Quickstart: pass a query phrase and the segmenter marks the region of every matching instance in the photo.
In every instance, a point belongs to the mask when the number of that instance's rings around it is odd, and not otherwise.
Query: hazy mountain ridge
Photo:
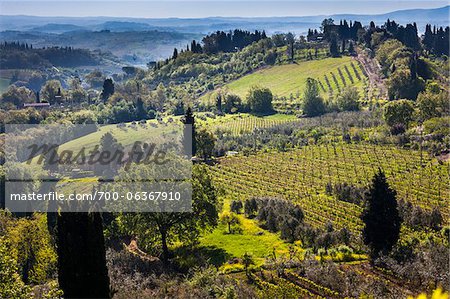
[[[384,14],[372,15],[343,14],[295,17],[255,17],[251,18],[237,17],[175,18],[154,19],[114,17],[47,17],[25,16],[0,16],[0,41],[29,43],[38,47],[55,46],[69,46],[94,50],[98,49],[105,52],[110,52],[124,61],[136,65],[144,65],[150,61],[164,59],[171,55],[174,48],[183,48],[194,39],[201,40],[204,35],[219,30],[226,31],[238,28],[251,31],[256,30],[266,30],[267,34],[290,31],[304,36],[309,28],[318,28],[324,18],[332,17],[336,22],[343,19],[360,21],[366,26],[371,20],[378,24],[382,24],[388,19],[394,20],[398,23],[417,22],[419,33],[423,32],[427,23],[439,26],[448,26],[450,5],[435,9],[415,9],[396,11]]]
[[[371,21],[383,22],[390,18],[402,24],[414,20],[421,29],[427,22],[440,26],[448,25],[450,6],[432,9],[412,9],[395,11],[383,14],[339,14],[333,15],[272,17],[219,17],[197,18],[167,18],[161,19],[147,18],[107,17],[47,17],[25,16],[0,16],[0,30],[28,30],[48,32],[58,32],[55,25],[61,24],[60,32],[82,29],[88,30],[139,31],[155,30],[168,31],[190,32],[206,34],[218,30],[228,30],[236,28],[251,30],[266,30],[269,34],[288,29],[297,33],[305,33],[309,27],[317,27],[324,18],[330,17],[336,20],[344,19],[361,21],[364,25]]]

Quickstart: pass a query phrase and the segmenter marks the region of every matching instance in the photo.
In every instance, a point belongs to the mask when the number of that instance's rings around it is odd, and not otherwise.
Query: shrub
[[[239,112],[242,108],[242,101],[240,97],[236,95],[232,94],[228,94],[224,97],[224,101],[222,105],[222,111],[226,113],[234,113]]]
[[[389,78],[387,82],[388,92],[388,96],[390,100],[400,99],[405,98],[411,100],[415,100],[420,92],[424,90],[425,86],[424,80],[420,78],[412,78],[410,69],[397,69]]]
[[[230,208],[231,212],[233,212],[237,214],[240,214],[242,212],[243,206],[242,201],[238,200],[235,200],[231,202]]]
[[[340,110],[343,111],[357,111],[360,109],[359,98],[359,94],[358,90],[354,87],[346,87],[348,88],[344,88],[337,98],[337,104]]]
[[[303,113],[310,117],[317,116],[321,115],[325,113],[325,105],[323,100],[320,96],[319,91],[319,86],[316,80],[311,78],[307,78],[305,92],[304,90],[303,105]]]
[[[237,215],[234,213],[225,212],[220,215],[220,221],[222,224],[227,226],[229,234],[240,233],[243,231],[240,227],[241,222]]]
[[[16,298],[20,299],[24,298],[31,298],[30,294],[30,290],[23,282],[20,277],[17,273],[18,268],[17,265],[17,261],[12,257],[10,245],[2,236],[0,239],[0,298]]]
[[[417,101],[417,107],[418,107],[421,119],[424,120],[429,119],[435,117],[439,117],[448,113],[449,111],[448,98],[449,100],[449,94],[447,91],[435,92],[427,91],[419,94]]]
[[[390,129],[390,133],[393,135],[399,135],[405,133],[406,129],[404,124],[398,123],[400,124],[394,124]]]
[[[269,113],[273,112],[273,108],[272,104],[273,96],[271,91],[267,88],[263,88],[255,86],[249,90],[247,97],[247,103],[252,113]]]
[[[250,198],[244,202],[244,211],[246,215],[246,216],[250,218],[254,216],[258,209],[257,200],[254,198]]]
[[[402,124],[406,127],[408,127],[408,124],[413,120],[414,108],[413,102],[408,100],[399,100],[395,101],[392,101],[384,105],[383,110],[383,116],[387,124],[391,126],[398,124]]]

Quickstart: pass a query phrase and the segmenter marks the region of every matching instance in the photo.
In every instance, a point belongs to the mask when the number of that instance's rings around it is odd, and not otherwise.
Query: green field
[[[225,225],[219,225],[213,232],[202,237],[200,241],[201,246],[219,248],[225,251],[229,255],[233,257],[241,257],[246,253],[250,254],[260,263],[264,262],[264,258],[271,254],[274,250],[278,254],[286,254],[288,251],[288,244],[281,239],[279,235],[260,228],[257,224],[255,220],[250,220],[242,215],[238,215],[241,222],[242,233],[236,234],[228,234]]]
[[[147,121],[145,126],[139,125],[141,124],[132,125],[132,123],[125,123],[122,128],[117,125],[108,125],[100,127],[98,131],[71,141],[66,143],[60,147],[61,150],[68,149],[75,150],[79,150],[83,147],[87,149],[91,149],[100,142],[101,137],[108,132],[112,134],[124,147],[131,146],[136,141],[147,141],[157,137],[165,133],[169,133],[174,130],[180,128],[178,120],[180,118],[173,118],[173,124],[167,124],[167,118],[166,123],[160,124],[155,120],[151,120]]]
[[[334,93],[346,86],[352,85],[362,89],[364,75],[356,61],[349,57],[343,57],[339,58],[329,58],[318,60],[304,61],[291,64],[276,66],[260,70],[227,84],[220,89],[226,90],[238,95],[244,99],[250,87],[257,85],[269,88],[274,95],[281,97],[300,96],[305,86],[307,77],[310,77],[319,80],[322,92],[326,94],[331,91]],[[200,99],[210,104],[215,102],[216,96],[216,92],[209,92]],[[327,84],[326,76],[330,85]],[[339,69],[342,74],[340,77]]]
[[[174,130],[181,128],[180,116],[168,117],[163,119],[163,123],[159,123],[155,120],[147,120],[145,127],[139,124],[133,125],[130,123],[123,123],[124,127],[119,127],[115,124],[102,126],[95,132],[68,142],[61,146],[60,150],[70,149],[76,151],[84,148],[87,150],[93,149],[95,145],[98,145],[102,136],[108,132],[112,134],[124,147],[130,146],[136,141],[147,141],[153,138],[156,138],[162,134],[171,132]],[[218,128],[231,130],[233,134],[238,134],[251,131],[255,128],[264,128],[283,123],[295,121],[297,118],[292,115],[276,114],[265,116],[257,116],[245,113],[241,113],[233,115],[217,116],[210,113],[197,113],[197,125],[205,127],[213,132]],[[172,119],[171,123],[168,119]]]
[[[124,146],[130,146],[136,141],[145,141],[151,138],[154,138],[161,134],[170,132],[174,129],[179,128],[181,124],[179,115],[175,117],[167,117],[163,119],[163,123],[159,123],[155,120],[148,120],[145,126],[137,124],[133,127],[131,123],[125,123],[125,128],[119,128],[116,124],[103,126],[96,132],[71,141],[61,146],[61,149],[66,149],[79,150],[82,146],[89,150],[99,143],[100,139],[105,133],[109,132]],[[278,124],[298,120],[294,115],[276,114],[265,116],[257,116],[246,113],[241,113],[232,115],[218,116],[208,113],[197,113],[196,116],[197,125],[205,127],[213,132],[218,128],[225,129],[230,129],[233,133],[238,134],[244,132],[248,132],[256,128],[263,128],[272,126]],[[169,123],[170,118],[173,122]]]
[[[61,150],[68,149],[79,150],[83,147],[89,150],[99,143],[102,136],[109,132],[125,147],[132,145],[136,141],[147,141],[158,136],[165,133],[169,133],[175,129],[181,128],[180,116],[168,117],[163,119],[163,123],[159,123],[155,120],[148,120],[145,126],[138,124],[134,126],[130,123],[125,123],[123,128],[119,128],[117,124],[101,126],[98,131],[71,141],[66,143],[60,147]],[[231,130],[234,134],[238,134],[251,131],[255,128],[264,128],[283,123],[295,121],[297,118],[292,115],[276,114],[265,116],[257,116],[245,113],[241,113],[232,115],[216,116],[210,113],[198,113],[196,116],[197,125],[205,127],[213,132],[218,128]],[[172,118],[172,122],[168,121]]]

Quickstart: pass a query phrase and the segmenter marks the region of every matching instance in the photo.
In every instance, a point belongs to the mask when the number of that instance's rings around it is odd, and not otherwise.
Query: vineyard
[[[358,62],[349,57],[342,57],[340,58],[328,58],[317,60],[300,61],[293,64],[280,65],[260,70],[225,85],[222,89],[238,95],[244,100],[250,87],[257,85],[269,88],[276,98],[292,103],[298,103],[304,89],[306,80],[309,77],[316,79],[320,82],[321,90],[324,96],[326,96],[331,93],[335,94],[347,86],[354,86],[363,91],[365,83],[366,75],[364,70]],[[200,100],[211,105],[215,105],[216,92],[210,92],[203,96]],[[278,105],[275,100],[274,105],[276,109]]]
[[[256,285],[261,291],[262,297],[267,298],[351,298],[356,297],[352,289],[346,289],[342,286],[336,290],[320,284],[297,273],[298,269],[286,269],[281,275],[277,276],[269,271],[261,271],[257,274],[253,274],[252,278]],[[406,295],[413,295],[404,285],[399,283],[395,277],[375,268],[370,267],[366,261],[361,263],[345,264],[341,264],[337,266],[338,273],[352,273],[355,279],[365,284],[369,285],[375,281],[384,283],[388,287],[397,294]]]
[[[338,200],[331,196],[326,195],[325,188],[326,184],[348,183],[356,186],[366,186],[370,181],[374,173],[380,168],[385,172],[389,183],[397,191],[398,199],[406,200],[427,210],[438,207],[445,219],[449,219],[449,208],[447,200],[450,191],[448,183],[449,179],[448,165],[442,165],[424,155],[421,168],[421,152],[396,148],[392,146],[340,145],[326,145],[308,146],[289,152],[273,153],[275,152],[263,153],[247,157],[241,156],[223,159],[212,169],[216,183],[223,188],[231,199],[239,199],[244,200],[252,196],[267,196],[282,197],[293,201],[299,204],[305,212],[306,221],[315,226],[322,227],[331,220],[337,228],[347,227],[357,236],[361,230],[362,223],[359,217],[363,208],[350,202]]]
[[[213,125],[213,130],[227,131],[234,135],[240,135],[245,133],[249,133],[256,129],[273,127],[273,126],[285,123],[298,121],[294,118],[283,118],[279,119],[275,118],[257,117],[247,115],[241,118],[234,118],[229,120],[225,122],[219,123]]]
[[[364,79],[366,79],[367,75],[364,69],[361,64],[357,61],[352,61],[348,64],[346,64],[342,67],[338,67],[334,70],[330,71],[329,74],[324,74],[323,78],[317,78],[320,87],[322,91],[331,94],[335,93],[339,93],[344,87],[351,86],[358,86],[358,87],[362,84]]]

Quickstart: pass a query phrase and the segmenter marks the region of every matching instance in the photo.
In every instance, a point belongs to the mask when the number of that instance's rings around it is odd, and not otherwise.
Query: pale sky
[[[124,0],[120,1],[102,0],[93,1],[63,0],[46,1],[32,0],[22,0],[6,1],[0,0],[0,15],[19,15],[52,16],[82,17],[89,16],[161,18],[175,17],[182,18],[195,18],[215,16],[258,17],[283,16],[305,16],[338,14],[342,13],[367,14],[379,14],[398,10],[416,8],[436,8],[448,5],[449,1],[380,1],[358,0],[343,1],[335,0],[321,1],[301,0],[279,1],[264,1],[252,0],[248,1],[226,0],[190,1],[186,0],[178,1],[167,0],[163,1],[138,1]]]

